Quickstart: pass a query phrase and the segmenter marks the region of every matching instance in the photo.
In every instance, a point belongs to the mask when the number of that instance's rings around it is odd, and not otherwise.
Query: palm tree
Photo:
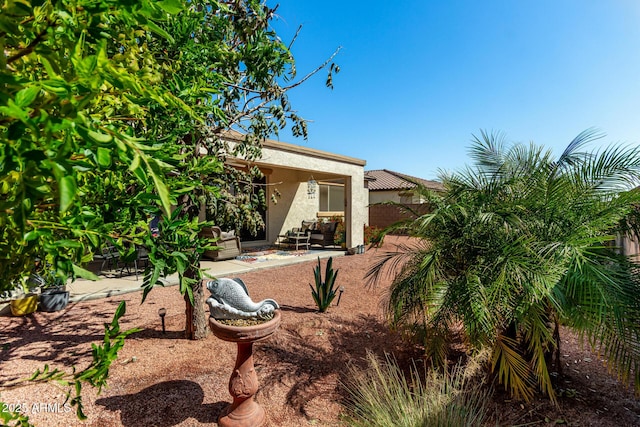
[[[447,345],[453,333],[463,336],[471,351],[490,349],[489,372],[517,398],[530,399],[537,388],[555,401],[551,372],[560,370],[560,324],[572,328],[594,349],[604,354],[611,368],[626,382],[634,374],[636,387],[640,390],[640,297],[640,282],[637,267],[614,246],[616,233],[631,231],[629,225],[640,203],[640,191],[635,187],[640,173],[640,148],[613,146],[590,152],[582,151],[586,144],[602,137],[590,129],[577,136],[557,159],[547,150],[535,145],[505,144],[503,136],[484,133],[473,141],[470,154],[476,165],[455,173],[440,173],[446,192],[438,196],[423,188],[418,189],[433,205],[431,212],[396,224],[385,231],[401,230],[418,239],[418,244],[382,256],[368,272],[368,277],[374,284],[384,273],[392,272],[393,279],[389,294],[388,313],[394,326],[418,325],[423,330],[427,353],[435,363],[444,363],[447,357]]]

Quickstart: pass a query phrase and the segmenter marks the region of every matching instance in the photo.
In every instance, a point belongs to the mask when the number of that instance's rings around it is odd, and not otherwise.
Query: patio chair
[[[304,232],[309,232],[309,234],[310,234],[317,229],[317,221],[315,220],[303,220],[302,223],[301,231]]]
[[[100,274],[104,270],[105,266],[110,267],[117,269],[120,256],[119,251],[113,246],[108,246],[101,249],[100,253],[94,255],[94,259],[97,260],[102,261],[98,274]]]
[[[231,259],[241,255],[242,252],[240,238],[235,234],[235,230],[227,232],[223,232],[220,227],[216,226],[211,227],[206,227],[201,230],[200,237],[217,238],[215,245],[221,248],[218,250],[206,250],[203,255],[203,257],[216,261],[221,260]]]
[[[310,235],[310,245],[319,245],[323,247],[336,245],[334,240],[337,222],[333,221],[330,221],[319,224],[316,230],[313,230]]]
[[[300,228],[295,227],[283,235],[279,235],[275,246],[281,246],[294,247],[297,251],[301,246],[307,249],[310,249],[310,236],[316,228],[317,224],[316,220],[303,220]]]
[[[304,231],[300,228],[296,227],[289,231],[285,234],[279,236],[275,246],[295,247],[295,250],[297,250],[301,247],[308,249],[310,248],[310,232],[307,230]]]
[[[133,264],[133,272],[135,275],[137,281],[138,279],[138,273],[139,269],[145,269],[149,264],[149,256],[148,252],[145,247],[137,245],[135,247],[135,251],[131,253],[120,259],[124,263],[120,271],[120,275],[123,276],[126,269],[127,275],[131,275],[131,267]]]

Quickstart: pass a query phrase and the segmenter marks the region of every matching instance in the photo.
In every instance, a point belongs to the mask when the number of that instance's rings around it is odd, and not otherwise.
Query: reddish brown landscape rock
[[[38,426],[214,426],[218,416],[231,400],[228,389],[229,373],[235,362],[236,345],[211,336],[198,342],[183,339],[184,302],[176,287],[155,288],[143,305],[139,293],[86,302],[72,303],[63,312],[47,313],[38,312],[26,317],[0,317],[0,383],[4,384],[29,375],[46,364],[67,370],[74,364],[81,370],[91,362],[91,343],[101,343],[105,323],[110,321],[119,302],[127,300],[127,313],[121,322],[123,328],[138,327],[143,330],[131,336],[111,369],[109,385],[100,395],[86,385],[84,403],[88,421],[80,422],[64,403],[64,390],[48,384],[0,390],[0,401],[23,409]],[[368,349],[381,356],[391,352],[402,365],[422,355],[420,349],[405,342],[386,326],[381,307],[387,283],[369,289],[363,276],[377,255],[374,249],[363,254],[334,258],[334,268],[340,269],[337,285],[345,288],[338,307],[336,298],[327,313],[318,314],[309,289],[316,261],[240,275],[248,287],[253,300],[273,298],[281,305],[282,323],[273,336],[254,346],[255,368],[261,385],[256,398],[266,412],[266,425],[276,427],[310,425],[339,426],[344,394],[340,385],[345,378],[349,364],[363,365]],[[510,426],[514,425],[631,426],[640,424],[640,404],[630,388],[625,388],[608,375],[603,363],[597,356],[581,348],[575,337],[564,331],[562,353],[566,377],[560,381],[561,395],[556,408],[543,397],[529,403],[516,402],[499,391],[491,404],[492,418],[488,425]],[[166,334],[162,333],[158,310],[166,307]],[[382,250],[392,250],[400,238],[388,237]]]

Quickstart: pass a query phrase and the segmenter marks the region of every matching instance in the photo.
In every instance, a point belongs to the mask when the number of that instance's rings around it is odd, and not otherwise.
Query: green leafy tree
[[[152,267],[145,277],[145,295],[163,276],[177,272],[187,307],[187,333],[192,339],[206,335],[206,319],[201,298],[199,256],[212,242],[198,237],[200,205],[207,202],[212,206],[222,200],[235,207],[231,220],[238,224],[249,224],[254,230],[262,226],[254,208],[267,200],[263,191],[251,184],[260,173],[251,163],[260,156],[260,141],[291,122],[295,134],[306,137],[306,122],[288,105],[287,92],[330,63],[329,61],[296,82],[293,56],[269,26],[274,11],[258,1],[143,1],[139,2],[79,0],[64,2],[4,1],[0,18],[0,40],[4,48],[0,60],[0,136],[0,272],[4,278],[0,291],[11,289],[32,272],[36,259],[55,269],[61,277],[96,277],[83,267],[102,245],[116,245],[125,257],[134,257],[137,245],[149,250]],[[162,217],[160,238],[151,238],[147,223],[155,217]],[[225,162],[230,155],[246,162],[246,170],[231,169]],[[244,137],[231,139],[225,136],[231,130],[244,132]],[[330,65],[328,85],[336,67]]]
[[[157,24],[168,15],[160,3],[144,1],[135,3],[81,1],[65,3],[11,1],[3,2],[0,17],[0,41],[3,47],[0,57],[0,236],[0,272],[5,280],[0,283],[1,290],[9,289],[31,272],[36,259],[45,260],[65,276],[93,277],[82,266],[110,232],[107,222],[124,219],[106,216],[95,206],[92,191],[96,187],[115,188],[122,193],[130,178],[153,184],[160,206],[168,211],[172,202],[163,179],[163,164],[152,156],[153,144],[134,137],[130,130],[129,118],[141,115],[150,100],[192,114],[188,106],[168,92],[160,90],[155,85],[160,76],[157,69],[135,70],[120,52],[138,50],[136,35],[151,32],[169,37]]]
[[[411,326],[423,331],[427,352],[436,363],[443,364],[447,357],[447,345],[459,328],[471,350],[491,349],[489,372],[515,396],[530,400],[537,388],[555,400],[551,371],[560,371],[560,324],[572,328],[596,350],[604,355],[610,367],[624,382],[634,375],[636,386],[640,390],[640,301],[637,297],[640,287],[637,267],[614,246],[617,233],[632,231],[640,201],[640,192],[636,187],[640,170],[640,148],[613,146],[589,152],[584,151],[585,145],[600,137],[591,130],[579,135],[558,158],[537,145],[505,144],[500,136],[483,134],[475,140],[470,151],[476,165],[459,172],[441,175],[446,191],[442,196],[421,190],[434,207],[431,213],[415,216],[391,228],[404,230],[420,242],[398,253],[385,255],[369,272],[369,278],[376,281],[383,272],[394,272],[387,311],[395,325]]]
[[[261,173],[250,163],[260,156],[260,140],[291,123],[295,135],[306,136],[306,123],[290,106],[285,93],[325,67],[329,67],[328,86],[337,68],[328,61],[296,82],[293,56],[269,26],[274,11],[258,1],[178,1],[73,0],[63,1],[12,0],[0,2],[0,222],[0,293],[15,288],[31,274],[37,264],[54,270],[60,278],[98,278],[84,267],[103,245],[116,245],[124,257],[134,256],[138,245],[149,250],[152,267],[145,275],[145,296],[163,275],[177,272],[187,305],[187,335],[193,339],[204,335],[206,317],[201,300],[199,256],[212,242],[197,236],[202,226],[197,215],[201,203],[222,200],[236,207],[233,222],[262,226],[252,211],[267,199],[251,183]],[[78,379],[99,387],[108,371],[101,369]],[[121,344],[99,353],[95,364],[111,363]],[[246,171],[232,169],[224,163],[229,155],[246,161]],[[154,238],[148,231],[149,220],[160,216],[160,237]],[[225,133],[232,130],[247,134],[230,142]]]
[[[306,76],[296,81],[295,62],[288,48],[269,26],[275,11],[259,1],[217,2],[204,0],[191,2],[187,8],[162,23],[162,29],[173,36],[169,39],[149,34],[144,44],[162,64],[163,81],[169,91],[190,107],[201,120],[194,120],[188,116],[174,114],[158,103],[151,106],[151,112],[145,120],[134,125],[136,135],[163,142],[154,156],[171,167],[166,180],[175,208],[170,223],[165,220],[159,238],[145,243],[152,247],[151,256],[153,266],[145,280],[145,294],[156,284],[158,277],[178,271],[187,308],[186,330],[190,339],[207,336],[208,326],[198,260],[207,242],[194,243],[202,226],[198,219],[202,205],[219,214],[211,216],[225,219],[223,226],[248,229],[254,233],[265,225],[258,211],[265,206],[267,199],[264,188],[253,183],[263,175],[252,163],[261,157],[261,141],[291,123],[295,135],[307,137],[306,123],[289,105],[287,93],[324,67],[329,67],[329,86],[336,67],[326,62]],[[184,239],[175,239],[176,224],[191,225],[186,235],[180,225]],[[228,158],[244,164],[244,169],[229,165]]]
[[[114,197],[127,193],[130,182],[148,182],[157,204],[168,211],[172,201],[164,180],[165,166],[153,156],[154,144],[135,137],[130,130],[131,118],[141,116],[150,100],[159,103],[197,119],[188,106],[176,97],[156,86],[159,66],[137,71],[121,54],[138,46],[137,36],[149,32],[165,37],[170,37],[157,24],[174,12],[168,2],[71,1],[60,2],[15,0],[0,3],[0,238],[0,291],[12,290],[25,280],[38,264],[64,279],[80,277],[96,278],[83,267],[92,257],[93,252],[108,240],[118,242],[131,241],[137,232],[118,234],[119,227],[113,225],[127,220],[124,210],[103,208],[108,199],[98,195],[112,191]],[[124,313],[124,304],[116,312],[112,325],[106,328],[104,346],[93,345],[94,362],[85,370],[68,374],[58,370],[37,372],[31,380],[64,382],[76,392],[70,403],[77,406],[78,416],[82,417],[81,387],[84,382],[99,389],[105,384],[109,368],[126,336],[136,330],[120,332],[117,321]],[[17,425],[28,425],[28,421],[17,414],[2,414],[4,422],[14,419]],[[146,58],[143,51],[137,57]],[[135,207],[136,199],[129,203]]]

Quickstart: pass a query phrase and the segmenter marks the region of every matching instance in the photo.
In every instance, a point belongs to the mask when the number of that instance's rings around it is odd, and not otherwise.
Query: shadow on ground
[[[203,403],[204,391],[198,383],[185,380],[159,382],[134,394],[114,396],[96,400],[95,404],[103,406],[108,410],[114,412],[119,412],[122,425],[126,427],[140,426],[159,427],[170,427],[181,423],[190,418],[194,418],[199,423],[215,423],[222,410],[230,403],[226,402]]]
[[[76,303],[70,304],[62,311],[49,313],[36,313],[21,317],[8,317],[0,329],[0,362],[12,360],[20,360],[40,362],[61,367],[69,367],[91,356],[91,343],[100,342],[104,337],[104,323],[110,323],[119,302],[106,302],[108,309],[101,312],[93,311],[89,305]],[[6,377],[0,371],[0,382],[16,380],[16,377]],[[27,353],[18,351],[25,347],[33,349]]]
[[[399,336],[390,331],[388,327],[375,316],[365,315],[349,320],[338,317],[331,318],[318,313],[310,321],[283,328],[273,339],[260,344],[256,361],[257,370],[262,370],[261,365],[267,367],[261,379],[262,391],[268,396],[270,388],[282,385],[289,389],[286,398],[286,404],[308,419],[314,418],[307,411],[308,403],[319,394],[330,392],[339,401],[343,399],[345,393],[339,385],[330,390],[325,389],[329,377],[337,377],[341,384],[348,380],[350,366],[361,368],[365,368],[367,352],[371,352],[380,358],[384,358],[385,354],[393,354],[399,360],[407,360],[422,355],[415,349],[402,343]],[[350,352],[345,352],[344,348],[354,349]]]

